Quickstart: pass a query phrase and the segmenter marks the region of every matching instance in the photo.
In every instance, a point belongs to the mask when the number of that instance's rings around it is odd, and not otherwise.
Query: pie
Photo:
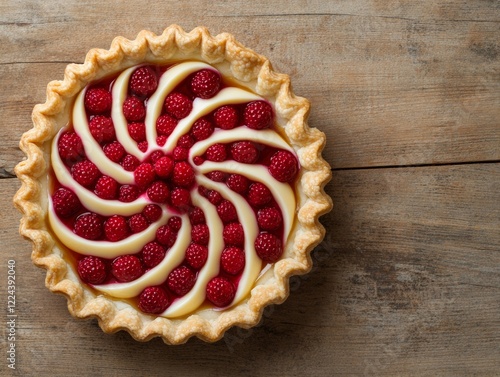
[[[195,336],[207,341],[219,340],[230,326],[250,327],[258,324],[265,306],[284,301],[289,293],[289,276],[307,273],[311,267],[310,251],[323,239],[324,229],[317,219],[333,206],[322,188],[331,177],[330,167],[320,156],[326,140],[324,134],[306,123],[310,106],[308,100],[292,94],[289,76],[275,72],[267,59],[244,47],[227,33],[212,37],[204,27],[187,33],[174,24],[159,36],[143,30],[134,41],[119,37],[112,42],[110,50],[91,49],[83,64],[71,64],[66,68],[64,80],[48,83],[46,103],[35,106],[33,113],[34,128],[23,135],[20,145],[28,157],[15,168],[23,185],[13,200],[23,214],[20,233],[33,241],[32,258],[35,264],[47,270],[46,284],[51,290],[66,295],[71,314],[80,318],[96,317],[104,332],[127,331],[136,339],[143,341],[159,335],[167,344],[180,344]]]

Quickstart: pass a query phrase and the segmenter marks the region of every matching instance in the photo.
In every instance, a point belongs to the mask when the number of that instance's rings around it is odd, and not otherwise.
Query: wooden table
[[[500,2],[465,0],[413,1],[396,0],[308,1],[124,1],[118,2],[67,0],[54,1],[6,0],[0,1],[0,105],[1,123],[0,170],[1,207],[0,302],[7,308],[7,261],[16,260],[17,310],[16,372],[10,371],[3,356],[0,375],[25,376],[161,376],[222,376],[231,375],[266,376],[473,376],[500,376]],[[66,63],[83,61],[86,51],[93,47],[107,48],[115,35],[133,38],[144,27],[158,33],[173,22],[188,30],[202,23],[215,34],[229,30],[243,43],[270,58],[277,69],[292,76],[295,92],[313,101],[310,124],[326,132],[329,142],[323,154],[332,166],[334,179],[327,187],[336,208],[322,219],[327,229],[327,238],[313,253],[315,268],[308,276],[292,279],[292,296],[282,305],[268,309],[260,326],[251,330],[231,329],[224,339],[212,345],[193,339],[183,346],[167,346],[158,339],[143,344],[133,341],[126,332],[106,336],[93,321],[77,321],[68,314],[64,297],[51,294],[44,286],[44,271],[33,266],[30,260],[31,245],[16,233],[20,216],[10,202],[19,185],[12,168],[24,157],[18,148],[19,136],[31,127],[30,114],[35,103],[45,102],[45,86],[50,80],[62,78]],[[6,330],[1,337],[2,355],[7,351]]]

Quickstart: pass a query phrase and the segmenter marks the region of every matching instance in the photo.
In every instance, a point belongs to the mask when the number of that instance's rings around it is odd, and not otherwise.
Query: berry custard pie
[[[282,302],[289,294],[288,281],[290,276],[308,272],[311,267],[310,251],[323,239],[324,231],[317,218],[332,208],[331,200],[322,189],[331,177],[329,165],[320,156],[326,140],[323,133],[306,125],[310,102],[292,94],[288,76],[274,72],[268,60],[241,45],[228,33],[212,37],[205,28],[197,28],[188,34],[174,24],[159,36],[143,30],[133,42],[118,36],[108,50],[94,49],[89,52],[83,64],[71,64],[66,68],[64,80],[48,83],[46,103],[35,106],[33,113],[34,128],[23,135],[20,146],[28,157],[15,168],[22,185],[14,201],[24,215],[20,227],[21,234],[34,242],[32,257],[35,264],[47,270],[46,286],[67,297],[69,311],[78,318],[97,317],[104,332],[129,331],[134,338],[143,341],[159,335],[168,344],[181,344],[193,335],[207,341],[219,340],[232,325],[251,327],[258,323],[265,305]]]

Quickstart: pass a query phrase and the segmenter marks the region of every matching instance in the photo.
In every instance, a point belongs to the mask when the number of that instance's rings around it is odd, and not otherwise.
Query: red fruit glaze
[[[58,143],[58,149],[60,157],[64,160],[68,161],[73,162],[81,160],[84,154],[84,150],[82,142],[79,136],[74,132],[65,132],[60,136]]]
[[[104,282],[107,276],[106,266],[102,259],[94,256],[86,256],[78,262],[77,270],[81,279],[85,282],[91,284],[100,284]]]
[[[258,130],[267,128],[271,126],[272,122],[273,114],[271,106],[267,102],[263,101],[255,101],[250,103],[245,107],[244,114],[244,124],[250,128]]]
[[[89,188],[93,186],[100,175],[100,172],[95,164],[88,160],[83,160],[73,165],[71,170],[73,178],[80,184],[85,187]]]
[[[156,287],[148,287],[143,290],[139,297],[139,303],[138,305],[140,310],[146,313],[155,314],[159,314],[163,312],[167,309],[170,304],[169,298],[164,290],[160,287],[154,286]]]
[[[216,126],[222,129],[227,130],[232,129],[236,127],[238,123],[238,114],[236,109],[232,106],[223,106],[215,111],[214,115],[214,119]]]
[[[191,81],[191,89],[195,95],[201,98],[206,99],[213,97],[218,91],[220,87],[221,81],[221,77],[215,70],[205,69],[197,72],[194,76]]]
[[[86,239],[92,240],[96,240],[102,237],[103,231],[103,223],[102,218],[98,215],[94,213],[84,213],[76,218],[74,225],[74,232],[79,236]]]
[[[78,198],[72,191],[65,188],[59,188],[53,195],[52,199],[54,210],[57,215],[61,217],[69,217],[73,215],[81,208],[81,204]]]
[[[192,103],[190,99],[182,93],[175,92],[170,94],[169,94],[165,100],[164,106],[166,111],[175,118],[180,119],[185,118],[191,112],[192,108]]]
[[[113,275],[118,281],[123,282],[129,282],[135,280],[140,277],[144,273],[143,268],[141,262],[137,256],[133,255],[127,255],[118,257],[112,262],[111,271]]]
[[[106,112],[111,109],[112,99],[110,92],[103,88],[89,88],[85,94],[84,103],[86,109],[91,112],[98,114]]]
[[[167,278],[167,282],[168,288],[178,296],[183,296],[192,289],[195,283],[196,279],[195,275],[189,268],[184,266],[180,266],[172,271]]]
[[[207,299],[211,302],[218,307],[224,307],[228,305],[233,301],[235,294],[235,289],[233,284],[227,279],[223,277],[215,277],[208,283],[206,289]]]
[[[138,96],[149,96],[154,93],[156,89],[158,84],[158,80],[156,75],[154,71],[150,66],[144,66],[140,67],[133,72],[130,78],[129,85],[131,92]]]
[[[114,126],[111,118],[101,115],[97,115],[92,118],[89,123],[89,129],[92,135],[97,142],[102,143],[106,143],[114,141],[116,137],[115,132]]]
[[[131,96],[126,98],[123,104],[123,114],[128,122],[138,122],[143,120],[146,114],[144,103],[138,98],[134,96]]]
[[[208,257],[208,250],[206,246],[200,245],[195,243],[191,243],[188,247],[185,254],[186,261],[193,269],[197,270],[204,266]]]
[[[233,275],[239,274],[243,269],[245,265],[245,255],[244,251],[240,248],[236,247],[228,247],[222,252],[221,259],[221,266],[224,272]]]
[[[274,235],[270,233],[260,233],[257,237],[255,241],[255,249],[258,255],[264,262],[271,263],[277,262],[283,253],[281,241]]]

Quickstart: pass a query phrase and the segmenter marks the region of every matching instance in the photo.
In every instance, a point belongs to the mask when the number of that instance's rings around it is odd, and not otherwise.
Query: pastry
[[[91,49],[83,64],[71,64],[66,68],[64,80],[48,83],[46,103],[36,106],[33,112],[34,128],[23,135],[20,145],[28,157],[15,168],[23,185],[13,200],[23,214],[20,233],[33,241],[32,259],[36,265],[47,269],[46,283],[49,289],[66,295],[70,312],[78,318],[97,317],[103,331],[113,332],[124,329],[141,342],[160,335],[167,344],[179,344],[194,336],[210,342],[219,339],[230,326],[250,327],[258,323],[265,305],[282,302],[288,296],[288,278],[293,275],[306,273],[311,267],[310,251],[322,240],[324,230],[317,218],[331,209],[331,200],[322,189],[330,178],[330,168],[320,155],[326,141],[323,133],[306,125],[310,102],[291,93],[289,77],[275,72],[267,59],[242,46],[229,33],[212,37],[205,28],[197,28],[188,34],[175,24],[158,36],[143,30],[133,42],[118,36],[108,50]]]

